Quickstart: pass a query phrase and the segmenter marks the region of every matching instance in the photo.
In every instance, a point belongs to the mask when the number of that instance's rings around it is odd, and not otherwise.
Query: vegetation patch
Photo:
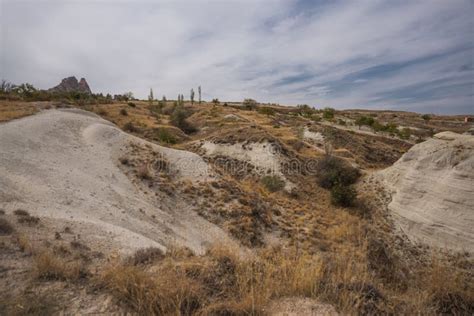
[[[165,255],[164,256],[164,252],[160,249],[155,247],[150,247],[148,248],[140,249],[136,251],[133,255],[126,260],[126,262],[132,265],[140,265],[153,263],[154,261],[163,259]]]
[[[272,192],[276,192],[282,190],[285,186],[285,182],[280,176],[276,175],[270,175],[262,177],[261,182],[268,191]]]
[[[352,206],[354,203],[357,195],[355,190],[351,185],[355,183],[360,176],[360,171],[356,168],[352,167],[341,159],[330,155],[325,155],[323,159],[319,161],[318,168],[318,181],[320,186],[329,190],[330,188],[332,204],[347,207]]]
[[[191,112],[182,106],[176,106],[172,113],[170,117],[170,120],[171,124],[177,127],[183,131],[184,133],[189,134],[196,132],[197,130],[192,124],[188,122],[187,118],[191,115]]]
[[[138,132],[138,128],[132,123],[134,122],[128,122],[123,126],[123,130],[127,132],[133,133],[134,132]]]
[[[13,233],[14,231],[14,227],[4,218],[0,218],[0,235],[9,235]]]
[[[355,183],[360,176],[360,171],[356,168],[352,167],[342,159],[330,155],[326,155],[318,162],[318,181],[320,186],[327,189],[330,189],[336,185],[348,186]]]
[[[21,209],[18,209],[13,212],[15,214],[13,215],[20,216],[30,216],[29,212],[25,210]]]
[[[81,262],[77,261],[68,261],[64,258],[59,257],[54,254],[48,250],[43,250],[34,255],[34,271],[36,278],[46,280],[65,280],[76,281],[87,276],[87,272],[84,266]]]
[[[351,186],[344,185],[340,184],[335,184],[331,189],[331,200],[333,204],[342,206],[347,207],[353,206],[355,200],[357,196],[356,190]]]
[[[157,129],[156,128],[155,134],[159,141],[168,144],[176,144],[178,141],[176,137],[169,129],[162,127]]]

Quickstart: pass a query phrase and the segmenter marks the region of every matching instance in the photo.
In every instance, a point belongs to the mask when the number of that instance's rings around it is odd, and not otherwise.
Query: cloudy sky
[[[305,103],[318,107],[399,109],[430,113],[474,113],[474,0],[383,1],[273,0],[213,0],[124,1],[62,0],[51,1],[35,0],[0,0],[0,77],[15,83],[29,82],[40,88],[53,87],[65,76],[86,77],[93,91],[116,93],[133,91],[136,96],[144,98],[152,87],[156,96],[175,97],[179,92],[188,95],[190,88],[202,85],[204,99],[239,100],[250,97],[259,101],[293,105]]]

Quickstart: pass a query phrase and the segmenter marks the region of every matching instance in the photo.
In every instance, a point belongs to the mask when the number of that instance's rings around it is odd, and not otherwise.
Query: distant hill
[[[92,93],[88,84],[85,78],[81,78],[79,82],[75,76],[72,76],[67,78],[62,79],[61,83],[58,85],[48,90],[48,91],[53,92],[75,92],[73,91],[81,92],[89,94],[93,94]]]

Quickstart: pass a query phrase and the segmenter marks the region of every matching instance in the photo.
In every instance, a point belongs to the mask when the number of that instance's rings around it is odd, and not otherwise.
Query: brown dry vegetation
[[[359,187],[359,196],[353,208],[343,208],[332,205],[329,191],[318,185],[318,178],[315,174],[285,173],[285,177],[297,185],[298,191],[269,190],[261,176],[251,170],[238,175],[230,174],[212,158],[205,157],[219,176],[215,182],[199,185],[175,181],[168,162],[146,148],[131,148],[120,160],[121,169],[136,183],[156,192],[158,200],[173,195],[192,205],[200,215],[221,227],[251,251],[245,254],[224,245],[211,247],[205,255],[197,256],[185,249],[171,248],[164,252],[158,249],[141,250],[128,258],[114,259],[89,267],[90,250],[64,241],[60,234],[51,250],[31,244],[28,238],[12,230],[17,248],[31,255],[30,275],[41,282],[83,283],[86,288],[113,295],[117,303],[124,302],[124,311],[146,314],[265,315],[269,303],[284,297],[307,297],[330,303],[342,314],[474,314],[473,261],[467,254],[446,254],[413,245],[396,233],[380,201],[386,199],[382,191],[373,193],[369,187]],[[236,103],[226,107],[206,103],[193,105],[189,122],[198,129],[196,133],[188,135],[170,124],[172,101],[159,113],[150,110],[148,102],[134,101],[133,107],[124,102],[84,106],[132,134],[163,145],[191,150],[202,155],[198,141],[205,140],[226,144],[267,141],[278,146],[283,159],[303,161],[322,159],[324,155],[301,137],[301,127],[307,125],[314,131],[321,131],[335,148],[334,154],[351,163],[355,162],[364,169],[362,173],[392,164],[410,147],[410,143],[397,139],[359,134],[321,125],[308,118],[294,115],[294,109],[274,106],[272,113],[243,110]],[[34,113],[38,107],[30,103],[0,101],[0,122]],[[422,123],[415,114],[410,114],[404,123],[401,113],[378,114],[381,121],[392,119],[405,126],[410,122],[447,128],[451,124],[458,126],[458,118],[449,119],[445,117]],[[237,115],[239,119],[224,119],[228,114]],[[347,112],[347,118],[356,117],[357,113]],[[20,229],[40,229],[26,225]],[[18,214],[18,218],[28,218],[32,216]]]
[[[0,122],[4,122],[34,114],[38,111],[38,108],[31,103],[27,102],[0,101]]]
[[[311,254],[296,248],[283,249],[279,248],[262,248],[249,258],[240,258],[236,256],[236,251],[219,246],[210,248],[204,256],[182,255],[167,253],[165,257],[149,266],[139,267],[119,262],[113,263],[102,271],[98,281],[115,296],[139,313],[148,314],[217,314],[236,315],[247,314],[256,315],[265,314],[265,309],[271,301],[284,297],[304,297],[315,298],[335,305],[341,313],[382,314],[420,314],[443,313],[472,314],[473,303],[472,286],[468,284],[466,277],[453,273],[449,266],[443,265],[435,260],[418,275],[409,281],[408,288],[403,292],[388,287],[380,280],[372,276],[364,254],[367,244],[361,246],[361,251],[353,253],[345,251],[326,256]]]

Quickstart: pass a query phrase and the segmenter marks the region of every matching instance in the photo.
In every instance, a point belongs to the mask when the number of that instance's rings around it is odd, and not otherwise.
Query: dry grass
[[[155,250],[143,250],[127,261],[111,263],[97,276],[99,283],[139,314],[176,314],[249,315],[264,314],[268,302],[278,298],[299,296],[315,298],[333,304],[342,314],[473,314],[472,276],[443,261],[433,258],[430,264],[420,258],[420,264],[407,267],[405,259],[395,252],[393,240],[378,240],[370,230],[372,218],[364,213],[358,216],[331,205],[329,192],[318,187],[316,177],[296,175],[291,179],[299,188],[297,199],[281,194],[270,194],[262,188],[258,188],[258,179],[222,182],[212,189],[191,187],[188,199],[197,200],[205,218],[223,227],[249,247],[264,247],[265,233],[276,233],[287,248],[259,248],[251,257],[239,258],[235,251],[215,246],[202,256],[194,256],[188,249],[172,248],[165,254]],[[278,114],[271,118],[253,111],[243,111],[228,107],[215,107],[204,103],[193,107],[196,111],[189,119],[201,129],[198,133],[187,136],[169,125],[169,117],[165,112],[158,118],[149,111],[148,102],[137,101],[135,108],[123,103],[90,106],[92,110],[125,129],[132,130],[141,137],[170,144],[181,143],[181,148],[186,148],[185,140],[193,141],[210,137],[216,141],[236,139],[255,141],[262,137],[273,138],[282,143],[282,148],[294,152],[289,145],[298,141],[293,130],[307,122],[301,118]],[[397,142],[336,131],[327,137],[341,150],[357,145],[351,153],[362,166],[386,166],[387,158],[396,159],[404,147]],[[80,262],[67,259],[45,250],[37,251],[26,238],[18,235],[18,244],[22,250],[33,254],[35,276],[44,279],[56,279],[68,282],[80,279],[84,271]],[[142,179],[155,179],[169,172],[166,164],[150,164],[150,171],[143,161],[156,161],[156,157],[150,157],[129,155],[119,161]],[[0,121],[27,115],[29,106],[10,107],[8,111],[0,103]],[[297,158],[314,158],[322,155],[309,147],[302,147],[298,144]],[[243,121],[229,122],[222,118],[231,113],[241,116]],[[419,259],[417,252],[407,259]],[[126,108],[127,116],[120,113]],[[29,217],[27,213],[18,217]],[[230,175],[223,173],[222,178]]]
[[[349,269],[355,268],[347,265],[348,261],[344,260],[336,274],[339,279],[333,280],[328,277],[328,268],[321,257],[304,253],[299,253],[297,249],[286,250],[270,248],[259,251],[258,256],[244,259],[237,257],[235,250],[221,247],[213,247],[203,256],[181,255],[175,250],[160,261],[147,269],[120,263],[116,263],[105,269],[100,278],[101,283],[107,288],[120,300],[125,301],[138,313],[153,314],[219,314],[237,315],[246,314],[255,315],[264,314],[264,308],[272,299],[297,296],[317,297],[328,291],[328,281],[338,284],[347,280]],[[340,289],[335,285],[327,295],[328,297]]]
[[[154,261],[159,260],[164,258],[164,254],[162,250],[158,248],[153,247],[149,247],[149,248],[140,249],[135,252],[134,255],[129,258],[128,258],[127,262],[131,264],[132,265],[139,265],[152,263]]]
[[[32,254],[33,250],[33,248],[29,240],[25,235],[21,234],[16,236],[16,241],[20,249],[20,251],[30,254]]]
[[[58,257],[48,250],[43,249],[34,255],[34,274],[36,278],[46,280],[61,280],[76,281],[80,279],[85,277],[87,273],[84,266],[81,262],[77,261],[68,261],[64,258]]]
[[[142,163],[144,164],[140,165],[137,171],[137,175],[140,179],[144,180],[148,180],[152,179],[152,175],[150,171],[147,163]]]
[[[55,296],[53,292],[45,293],[37,293],[27,290],[17,295],[12,296],[8,295],[4,296],[0,302],[0,315],[13,315],[17,316],[24,315],[52,315],[58,312],[60,304]]]
[[[13,101],[0,101],[0,122],[4,122],[16,119],[34,114],[39,110],[34,106],[33,103]]]
[[[406,280],[410,285],[404,289],[387,287],[388,283],[374,274],[370,267],[367,256],[370,243],[362,240],[355,248],[342,248],[335,252],[323,254],[310,254],[296,247],[284,249],[271,247],[258,250],[254,255],[243,257],[237,255],[238,251],[223,247],[213,247],[204,256],[195,256],[185,249],[173,248],[163,257],[147,266],[137,266],[126,263],[116,262],[105,268],[99,278],[99,282],[120,300],[127,302],[132,309],[140,314],[168,314],[257,315],[264,314],[265,309],[272,300],[287,297],[309,297],[333,304],[342,314],[447,314],[472,314],[473,304],[472,277],[459,272],[447,263],[433,259],[433,263],[427,268],[421,267]],[[390,269],[399,269],[396,262]]]
[[[430,306],[437,314],[470,315],[474,315],[474,284],[466,273],[455,269],[451,266],[445,264],[435,257],[427,270],[423,271],[424,275],[421,283],[426,289],[425,305]]]

